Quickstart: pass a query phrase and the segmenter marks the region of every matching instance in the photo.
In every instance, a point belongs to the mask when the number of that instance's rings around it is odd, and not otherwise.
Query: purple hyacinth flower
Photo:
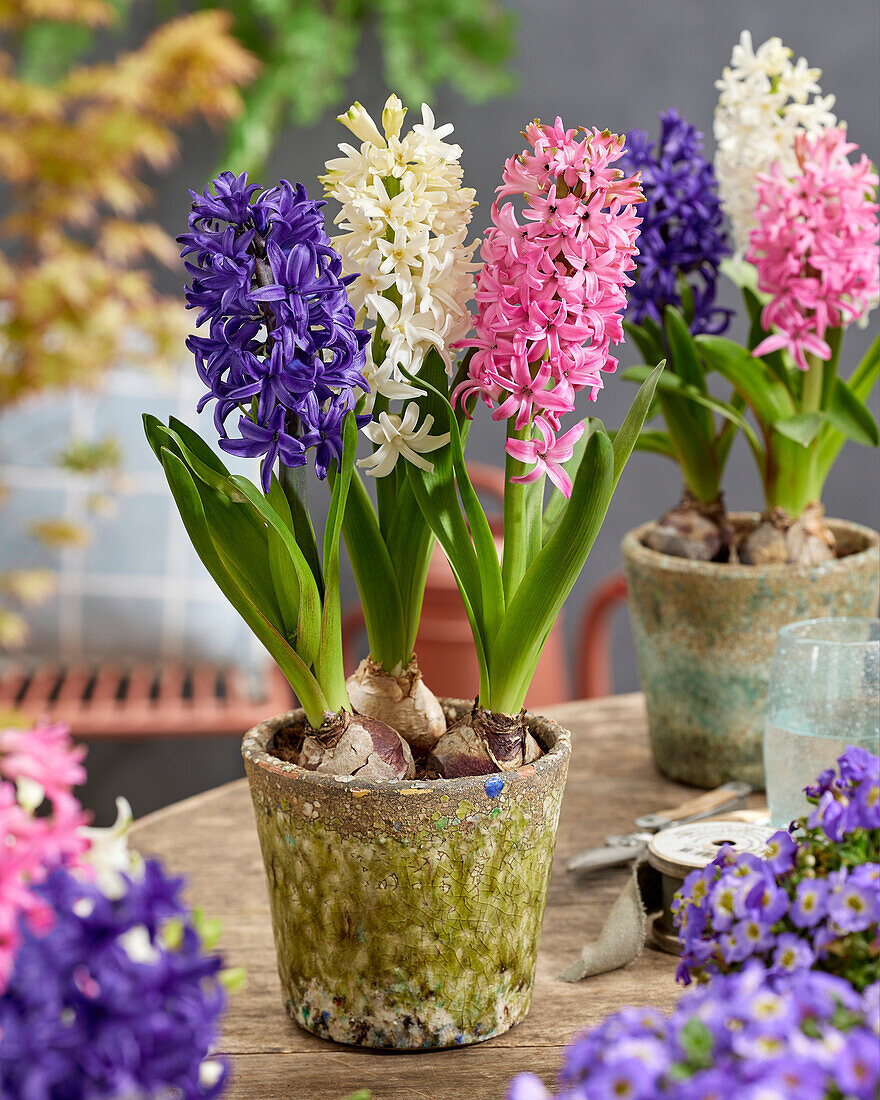
[[[640,324],[647,317],[660,322],[665,305],[681,306],[680,277],[686,278],[694,298],[693,333],[722,333],[729,324],[731,312],[715,305],[719,260],[730,251],[722,226],[723,218],[712,164],[702,155],[702,135],[673,109],[660,114],[660,138],[655,145],[643,130],[631,130],[627,136],[625,156],[616,165],[628,175],[640,169],[645,200],[637,209],[642,218],[635,284],[629,291],[628,319]]]
[[[271,414],[265,425],[257,424],[244,415],[238,423],[241,439],[221,438],[219,442],[222,450],[239,457],[262,457],[261,472],[261,483],[264,493],[269,493],[274,463],[279,456],[285,465],[294,468],[305,465],[307,461],[303,442],[288,432],[286,425],[287,412],[279,405]]]
[[[198,310],[198,324],[209,323],[209,335],[192,335],[187,342],[207,391],[198,408],[215,401],[214,420],[223,450],[241,456],[262,458],[261,483],[266,491],[276,461],[301,467],[308,451],[314,451],[318,475],[325,478],[329,464],[341,457],[342,411],[354,409],[354,389],[369,390],[363,374],[368,333],[355,327],[355,314],[345,290],[352,277],[343,275],[341,260],[328,241],[320,202],[311,201],[303,187],[285,181],[263,193],[244,176],[223,173],[202,195],[194,193],[188,232],[179,238],[192,284],[187,289],[187,306]],[[237,411],[241,439],[229,439],[225,426],[228,416]]]

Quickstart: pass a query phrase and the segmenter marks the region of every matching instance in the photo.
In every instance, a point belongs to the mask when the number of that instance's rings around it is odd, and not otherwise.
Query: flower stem
[[[504,543],[502,563],[502,577],[505,599],[508,604],[525,573],[528,565],[528,538],[525,499],[526,484],[512,482],[512,477],[525,475],[529,471],[526,465],[508,453],[506,457],[503,515],[504,521]],[[529,428],[515,429],[515,421],[512,417],[507,423],[507,439],[527,439]]]
[[[808,355],[809,369],[806,373],[803,380],[802,401],[802,411],[807,413],[820,411],[822,403],[824,363],[812,355]]]

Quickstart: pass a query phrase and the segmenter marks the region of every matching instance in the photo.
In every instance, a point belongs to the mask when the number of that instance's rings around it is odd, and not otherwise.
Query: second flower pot
[[[537,949],[570,750],[570,735],[551,720],[527,715],[528,728],[546,751],[542,759],[517,771],[449,780],[377,782],[317,774],[279,760],[270,753],[274,735],[303,721],[300,711],[262,722],[245,736],[242,748],[266,870],[279,972],[288,1014],[301,1026],[325,1038],[360,1046],[400,1049],[441,1048],[478,1042],[504,1032],[526,1015],[532,995]],[[473,703],[446,700],[443,706],[450,721],[469,711]]]
[[[645,546],[644,539],[652,524],[637,527],[624,538],[622,547],[641,688],[645,694],[653,755],[658,768],[672,779],[697,786],[712,787],[731,780],[742,780],[760,789],[764,784],[762,756],[763,711],[776,636],[780,627],[797,620],[833,616],[872,616],[877,613],[880,535],[869,528],[838,520],[826,521],[845,556],[814,566],[776,565],[755,566],[693,561],[662,554]],[[740,526],[757,522],[756,514],[735,514],[730,518]]]

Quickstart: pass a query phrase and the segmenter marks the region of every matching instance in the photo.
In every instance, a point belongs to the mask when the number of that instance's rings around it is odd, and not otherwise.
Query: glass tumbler
[[[789,624],[779,631],[772,666],[765,713],[764,764],[767,795],[772,825],[784,827],[811,808],[802,792],[823,770],[832,766],[848,745],[859,746],[877,754],[880,750],[880,619],[854,618],[820,618]]]

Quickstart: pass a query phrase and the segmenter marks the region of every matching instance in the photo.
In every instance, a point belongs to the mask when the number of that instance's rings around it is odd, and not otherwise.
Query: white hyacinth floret
[[[757,199],[755,174],[767,172],[771,164],[777,161],[793,172],[797,166],[794,150],[795,138],[801,133],[813,134],[837,124],[833,112],[834,96],[822,96],[820,84],[821,69],[809,67],[804,57],[792,62],[792,51],[777,37],[770,38],[754,51],[750,32],[745,29],[733,50],[730,64],[716,83],[720,93],[714,117],[714,133],[717,145],[715,168],[721,201],[730,219],[737,256],[741,257],[749,245],[749,234],[754,225]]]
[[[396,95],[390,95],[382,112],[382,134],[366,110],[358,103],[338,119],[362,142],[358,150],[346,142],[339,146],[343,156],[326,162],[325,193],[342,205],[334,223],[343,231],[332,243],[342,257],[344,272],[359,276],[348,289],[360,326],[372,329],[372,350],[364,374],[371,388],[367,412],[378,394],[389,400],[404,400],[420,394],[407,381],[400,368],[416,374],[430,348],[436,348],[451,376],[453,372],[453,345],[465,337],[472,326],[467,304],[474,296],[473,252],[479,242],[465,243],[475,199],[474,189],[462,187],[461,147],[444,141],[453,128],[451,124],[436,127],[430,107],[422,105],[422,121],[400,136],[406,110]]]

